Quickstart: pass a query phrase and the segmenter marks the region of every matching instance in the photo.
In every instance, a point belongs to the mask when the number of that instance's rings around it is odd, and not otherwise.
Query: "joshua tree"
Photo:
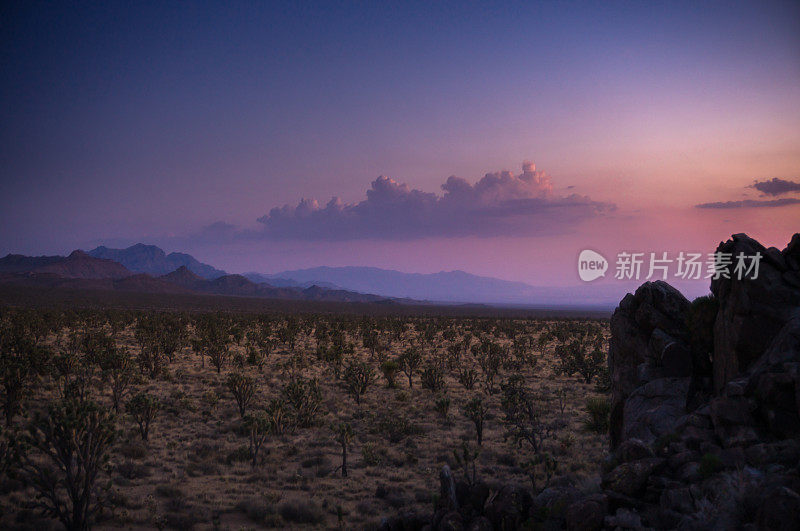
[[[236,402],[241,418],[245,417],[247,409],[255,397],[257,387],[253,378],[238,372],[229,375],[226,382],[227,387],[231,392]]]
[[[559,362],[558,371],[569,376],[575,373],[579,373],[586,383],[590,383],[595,376],[600,373],[605,362],[605,356],[601,350],[595,348],[590,352],[588,352],[588,342],[581,340],[574,340],[567,344],[561,344],[556,347],[556,354],[559,358]]]
[[[260,451],[269,434],[272,430],[272,424],[264,412],[258,412],[257,414],[244,416],[243,419],[244,426],[248,433],[249,437],[249,452],[251,459],[251,463],[253,468],[257,467]]]
[[[24,335],[24,330],[20,327],[5,327],[0,332],[0,385],[2,389],[2,404],[5,416],[5,423],[7,427],[11,426],[15,415],[19,412],[22,401],[27,398],[31,390],[31,384],[38,374],[43,371],[49,352],[37,345],[31,338]]]
[[[444,388],[445,384],[444,369],[444,364],[437,360],[433,360],[427,364],[421,375],[421,381],[422,387],[436,393]]]
[[[298,377],[293,379],[283,388],[282,393],[292,409],[293,419],[296,425],[302,427],[309,427],[314,423],[318,409],[322,401],[322,394],[316,379],[306,379]]]
[[[483,427],[487,409],[481,397],[477,396],[467,402],[464,408],[464,413],[467,418],[472,421],[475,426],[478,447],[482,445]]]
[[[508,426],[506,437],[511,437],[520,447],[526,442],[535,455],[543,451],[543,444],[545,440],[553,435],[554,426],[544,422],[538,402],[533,398],[525,387],[521,376],[515,374],[502,387],[503,395],[501,405],[505,414],[505,421]]]
[[[147,441],[148,439],[150,425],[155,418],[160,408],[159,400],[156,396],[141,392],[133,397],[126,405],[127,412],[134,418],[138,425],[140,434],[143,441]]]
[[[341,473],[342,477],[347,477],[347,453],[348,447],[353,437],[353,431],[351,425],[348,423],[343,422],[333,426],[336,437],[336,441],[341,445],[342,451],[342,456]]]
[[[365,394],[370,385],[374,382],[374,371],[372,365],[366,362],[353,360],[345,369],[344,374],[344,380],[347,390],[354,398],[357,404],[360,404],[361,397]]]
[[[480,452],[480,448],[477,448],[473,451],[467,441],[462,441],[461,447],[453,450],[453,453],[456,465],[461,468],[464,474],[464,478],[468,485],[472,486],[476,484],[477,480],[477,470],[476,465]]]
[[[55,517],[69,530],[88,530],[94,516],[100,508],[95,484],[99,473],[107,459],[107,452],[113,441],[115,430],[114,417],[94,402],[69,397],[49,405],[46,415],[38,412],[28,426],[24,441],[31,450],[23,458],[21,467],[22,473],[38,494],[35,504],[49,515]]]
[[[413,375],[422,362],[422,356],[418,348],[412,347],[407,349],[398,356],[398,362],[400,369],[404,372],[408,379],[409,384],[409,388],[413,388]]]
[[[396,375],[399,370],[399,366],[397,362],[393,360],[385,360],[381,365],[381,371],[387,383],[387,387],[393,388],[397,385],[395,381]]]
[[[119,413],[119,409],[123,399],[135,377],[135,369],[133,361],[128,353],[115,348],[105,351],[101,356],[99,362],[103,378],[109,381],[112,395],[112,401],[115,413]]]
[[[458,379],[465,389],[469,390],[473,389],[478,377],[477,372],[473,368],[466,366],[462,366],[459,371]]]

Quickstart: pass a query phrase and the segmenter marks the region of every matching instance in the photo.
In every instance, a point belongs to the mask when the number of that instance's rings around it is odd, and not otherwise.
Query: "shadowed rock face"
[[[419,520],[401,517],[385,521],[380,529],[512,529],[533,521],[545,529],[715,529],[800,530],[800,256],[800,235],[795,235],[785,250],[767,249],[745,235],[736,235],[717,249],[724,253],[763,254],[759,277],[753,280],[721,279],[712,282],[713,297],[690,302],[665,282],[647,282],[621,301],[611,320],[611,339],[608,361],[612,383],[611,454],[603,467],[600,492],[580,492],[562,475],[543,490],[528,497],[517,487],[492,487],[499,495],[490,497],[485,483],[453,485],[449,469],[443,471],[439,510],[433,516]]]
[[[644,283],[632,294],[626,295],[611,318],[611,340],[608,360],[612,383],[611,439],[614,448],[627,436],[635,434],[640,438],[651,442],[671,426],[671,419],[682,412],[686,402],[692,368],[685,317],[690,303],[679,291],[662,281]],[[625,408],[626,400],[637,390],[637,398]],[[641,429],[632,426],[642,421]]]
[[[712,329],[699,332],[713,338],[713,352],[710,360],[696,347],[697,315],[691,312],[692,305],[676,290],[664,282],[645,283],[633,294],[626,295],[612,317],[609,362],[612,386],[611,441],[614,448],[627,438],[635,437],[649,443],[672,431],[677,419],[707,402],[711,395],[725,395],[729,384],[749,373],[750,378],[732,385],[731,392],[746,385],[777,402],[768,415],[775,416],[768,421],[776,427],[793,416],[788,413],[794,394],[790,376],[775,377],[774,372],[787,372],[780,364],[794,357],[792,343],[800,318],[800,234],[795,234],[786,249],[767,248],[744,234],[738,234],[718,246],[717,252],[728,253],[735,257],[740,253],[750,256],[760,253],[762,257],[757,278],[737,278],[733,263],[729,268],[729,278],[721,277],[710,282],[714,300],[710,307],[716,314],[706,326]]]
[[[768,249],[742,233],[717,247],[717,252],[763,256],[758,277],[738,279],[730,269],[730,278],[720,278],[710,283],[714,298],[690,303],[664,283],[648,283],[624,298],[612,317],[609,359],[613,399],[611,438],[616,451],[603,478],[603,494],[607,497],[609,515],[604,519],[605,526],[619,525],[620,516],[635,523],[660,529],[681,528],[738,528],[747,523],[753,529],[797,529],[800,510],[800,283],[800,235],[795,235],[785,250]],[[577,503],[586,511],[595,505],[580,499]],[[710,361],[703,353],[710,350],[713,345]]]
[[[728,241],[719,245],[717,252],[731,253],[734,257],[742,253],[749,257],[761,252],[762,257],[758,277],[753,279],[720,278],[711,282],[711,290],[719,301],[719,310],[714,327],[714,391],[719,394],[726,384],[740,373],[746,371],[767,349],[774,338],[800,306],[800,234],[796,234],[783,253],[775,248],[766,248],[758,242],[743,234],[736,234]]]

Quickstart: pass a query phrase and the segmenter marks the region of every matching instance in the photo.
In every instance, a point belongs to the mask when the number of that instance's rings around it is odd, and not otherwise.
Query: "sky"
[[[169,251],[183,251],[230,272],[270,272],[318,266],[364,265],[422,273],[456,269],[539,285],[572,285],[579,282],[575,264],[580,250],[590,248],[610,257],[621,251],[710,251],[733,233],[745,232],[767,245],[783,248],[800,226],[800,6],[797,2],[562,2],[459,2],[96,2],[65,3],[3,2],[0,19],[0,253],[63,254],[77,248],[153,243]]]

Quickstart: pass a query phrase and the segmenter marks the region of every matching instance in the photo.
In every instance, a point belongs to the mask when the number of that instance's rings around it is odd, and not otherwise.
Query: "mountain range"
[[[408,273],[371,267],[319,267],[268,274],[259,273],[231,274],[199,261],[189,254],[173,252],[168,254],[154,245],[137,244],[122,250],[101,246],[87,252],[75,251],[68,256],[40,256],[8,255],[0,260],[0,282],[51,287],[66,287],[171,293],[196,293],[284,299],[372,302],[389,300],[454,304],[473,303],[546,308],[565,307],[613,307],[629,289],[636,288],[619,282],[599,282],[570,287],[533,286],[529,284],[470,274],[463,271],[444,271],[430,274]]]
[[[271,283],[279,282],[296,286],[310,284],[335,286],[341,289],[392,297],[443,303],[477,303],[544,307],[589,306],[606,306],[616,304],[625,293],[626,286],[619,283],[598,284],[562,287],[533,286],[525,283],[475,275],[457,270],[427,274],[402,272],[370,267],[351,267],[319,267],[307,269],[285,271],[271,275],[245,274],[249,278]]]
[[[113,260],[121,264],[131,271],[137,273],[144,273],[156,276],[164,275],[184,266],[200,277],[210,280],[226,275],[225,271],[221,270],[200,262],[189,254],[173,252],[167,255],[160,247],[140,243],[124,249],[117,249],[100,246],[88,251],[89,255],[96,258]]]
[[[56,288],[125,291],[171,294],[178,293],[195,293],[230,296],[299,300],[350,302],[388,302],[386,297],[340,290],[334,290],[312,285],[307,287],[275,287],[266,283],[255,283],[243,276],[223,274],[212,279],[202,277],[183,265],[164,275],[152,275],[164,267],[163,258],[176,255],[207,274],[212,271],[220,271],[199,262],[190,256],[177,253],[166,255],[159,248],[156,254],[146,246],[135,246],[125,250],[104,249],[100,254],[107,256],[116,251],[126,251],[130,263],[134,263],[139,271],[145,269],[145,273],[134,272],[118,262],[107,258],[99,258],[80,250],[73,251],[69,256],[54,256],[32,257],[20,255],[8,255],[0,260],[0,284],[45,288],[52,289]],[[137,257],[148,256],[152,259],[132,259]]]

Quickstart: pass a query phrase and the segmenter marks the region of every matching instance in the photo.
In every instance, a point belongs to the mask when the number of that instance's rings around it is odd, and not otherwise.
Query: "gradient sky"
[[[229,272],[276,271],[322,265],[366,265],[417,272],[458,269],[536,284],[575,284],[577,253],[588,246],[609,255],[618,251],[709,250],[737,231],[782,248],[800,227],[800,193],[791,190],[776,194],[751,187],[758,180],[800,181],[800,3],[791,2],[610,2],[435,3],[386,2],[284,3],[67,3],[4,2],[0,10],[0,253],[51,254],[99,245],[122,246],[140,241],[190,253]],[[441,186],[454,174],[462,192],[447,195]],[[295,208],[302,199],[317,199],[320,208]],[[547,175],[521,172],[526,159]],[[324,210],[334,195],[340,202]]]

